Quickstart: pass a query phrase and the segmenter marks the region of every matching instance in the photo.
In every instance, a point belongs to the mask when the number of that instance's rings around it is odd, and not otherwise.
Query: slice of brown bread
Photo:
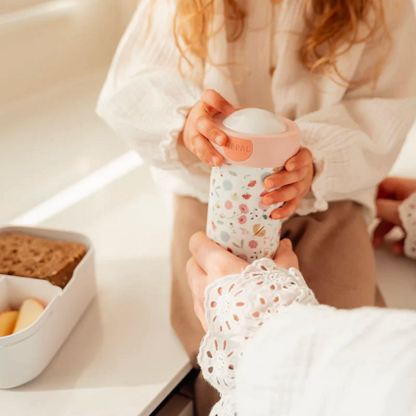
[[[48,281],[57,286],[64,288],[71,278],[76,267],[80,262],[86,253],[86,247],[78,243],[67,242],[50,240],[19,233],[4,233],[0,235],[0,274],[11,275],[48,280]]]

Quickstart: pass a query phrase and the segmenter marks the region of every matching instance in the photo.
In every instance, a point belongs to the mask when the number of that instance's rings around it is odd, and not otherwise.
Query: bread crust
[[[75,269],[85,255],[87,250],[85,246],[78,243],[50,240],[20,233],[4,233],[0,235],[0,274],[11,275],[46,280],[59,287],[64,288],[71,278]]]

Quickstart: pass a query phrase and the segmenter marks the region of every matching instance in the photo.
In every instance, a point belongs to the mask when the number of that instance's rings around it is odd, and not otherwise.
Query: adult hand
[[[377,209],[377,216],[382,220],[374,231],[373,244],[376,247],[383,245],[386,235],[396,226],[402,227],[402,225],[399,214],[399,207],[403,200],[407,199],[413,192],[416,192],[416,180],[403,178],[391,177],[384,180],[379,186],[378,194],[376,203]],[[402,255],[404,250],[404,240],[400,240],[392,244],[390,248],[392,253],[398,255]]]
[[[191,237],[190,244],[190,248],[192,255],[187,264],[187,269],[188,282],[192,292],[194,300],[194,310],[196,315],[201,322],[206,332],[207,330],[204,311],[205,291],[206,287],[211,283],[216,280],[231,274],[240,274],[248,265],[248,263],[222,248],[213,242],[202,232],[198,232]],[[298,259],[292,248],[291,242],[287,239],[283,239],[280,243],[279,248],[274,259],[275,263],[280,267],[288,269],[292,267],[299,268]]]

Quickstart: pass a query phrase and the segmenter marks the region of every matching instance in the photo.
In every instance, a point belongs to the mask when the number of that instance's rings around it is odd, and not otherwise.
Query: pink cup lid
[[[278,134],[268,135],[256,135],[239,132],[226,127],[223,121],[229,116],[222,114],[217,114],[213,119],[217,126],[227,134],[228,138],[227,144],[223,147],[211,142],[215,149],[224,157],[224,161],[231,164],[250,167],[271,168],[284,166],[287,160],[296,154],[300,147],[300,138],[298,126],[292,121],[283,117],[277,117],[286,126],[286,130]]]

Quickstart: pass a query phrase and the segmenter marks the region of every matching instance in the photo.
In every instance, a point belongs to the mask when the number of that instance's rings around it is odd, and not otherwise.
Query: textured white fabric
[[[413,44],[416,37],[416,20],[411,0],[385,0],[387,25],[393,41],[393,48],[376,88],[371,84],[349,89],[327,77],[311,75],[299,62],[298,51],[304,38],[294,33],[306,33],[307,29],[303,15],[304,0],[283,0],[277,5],[268,1],[242,0],[241,4],[247,11],[245,31],[237,41],[227,44],[223,1],[215,0],[214,28],[219,32],[209,41],[210,56],[217,66],[207,65],[204,79],[198,65],[184,77],[178,69],[179,56],[172,31],[175,2],[167,0],[142,0],[136,13],[119,46],[97,106],[98,113],[119,135],[127,140],[157,172],[158,182],[177,194],[195,196],[204,202],[208,201],[209,177],[206,167],[192,156],[178,150],[176,143],[188,110],[199,98],[203,88],[213,88],[223,95],[235,105],[254,106],[267,109],[296,121],[300,127],[303,145],[311,149],[316,167],[316,175],[311,194],[302,201],[298,214],[303,214],[326,209],[329,201],[348,199],[366,206],[369,220],[375,213],[374,203],[375,187],[386,176],[398,154],[416,114],[416,49]],[[383,56],[385,47],[376,41],[354,45],[347,54],[340,57],[338,68],[346,79],[360,77]],[[154,16],[150,24],[149,15]]]
[[[399,215],[403,225],[406,235],[404,246],[404,251],[405,255],[411,258],[416,260],[416,191],[402,203],[399,207]]]
[[[201,344],[198,360],[203,374],[206,380],[219,391],[222,397],[220,401],[211,412],[211,416],[230,416],[235,414],[235,402],[234,398],[235,384],[235,375],[247,342],[258,332],[263,325],[292,303],[297,303],[317,305],[316,298],[306,284],[300,272],[293,268],[288,271],[278,267],[271,259],[262,259],[256,261],[245,269],[240,275],[230,275],[216,281],[207,287],[205,295],[205,311],[206,319],[209,330]]]
[[[265,324],[253,339],[248,342],[236,373],[236,409],[238,416],[392,416],[416,416],[416,315],[414,311],[367,308],[345,311],[323,306],[308,306],[294,304],[288,308],[283,309],[276,318]]]

